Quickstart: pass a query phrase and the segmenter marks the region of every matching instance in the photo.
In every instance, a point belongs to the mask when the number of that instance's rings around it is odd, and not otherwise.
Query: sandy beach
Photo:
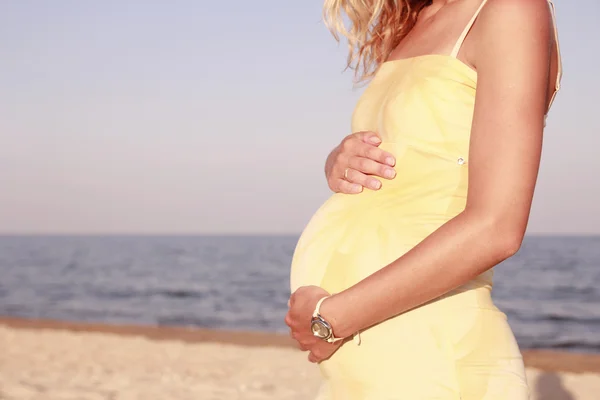
[[[290,400],[312,400],[319,384],[319,375],[316,367],[306,361],[306,354],[294,348],[289,338],[256,333],[211,331],[197,329],[103,325],[34,320],[0,319],[0,400],[131,400],[135,399],[186,400],[261,400],[265,399]],[[524,351],[533,400],[590,400],[600,398],[600,355],[542,351]]]

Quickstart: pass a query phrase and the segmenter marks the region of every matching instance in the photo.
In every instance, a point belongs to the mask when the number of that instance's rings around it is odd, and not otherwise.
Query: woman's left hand
[[[332,344],[314,336],[311,329],[311,319],[317,303],[322,298],[329,295],[328,291],[316,286],[305,286],[299,288],[292,294],[288,303],[289,309],[285,319],[286,324],[290,327],[291,333],[291,337],[297,341],[301,350],[305,351],[309,351],[309,361],[316,363],[327,359],[333,355],[341,345],[342,341]]]

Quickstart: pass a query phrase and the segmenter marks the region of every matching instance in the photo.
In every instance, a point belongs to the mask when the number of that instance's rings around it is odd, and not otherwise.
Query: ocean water
[[[151,325],[196,326],[206,328],[287,332],[283,321],[289,292],[289,267],[298,236],[281,236],[212,237],[206,236],[108,236],[104,237],[28,236],[2,236],[0,240],[0,315],[20,317]],[[600,237],[544,237],[528,236],[518,254],[496,267],[493,296],[498,306],[505,312],[522,348],[553,348],[600,353]]]

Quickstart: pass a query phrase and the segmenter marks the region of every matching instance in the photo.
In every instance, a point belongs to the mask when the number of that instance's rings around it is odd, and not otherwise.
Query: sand
[[[319,375],[315,366],[306,361],[306,355],[293,347],[288,337],[236,332],[224,332],[179,328],[134,327],[5,319],[0,321],[0,399],[5,400],[123,400],[144,399],[177,400],[181,399],[206,400],[270,399],[285,400],[312,400],[319,383]],[[534,399],[553,400],[600,400],[600,355],[573,354],[560,352],[532,351],[524,352]]]

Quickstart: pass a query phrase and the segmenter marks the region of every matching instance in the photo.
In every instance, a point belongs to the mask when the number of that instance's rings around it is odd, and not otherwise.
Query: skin
[[[430,301],[462,285],[516,253],[520,247],[526,230],[541,156],[544,118],[553,86],[550,74],[552,59],[552,25],[546,0],[489,0],[479,17],[458,57],[478,71],[478,82],[469,153],[469,186],[465,210],[442,226],[403,256],[355,285],[325,300],[320,313],[332,324],[336,337],[345,337]],[[309,322],[317,301],[328,293],[321,288],[309,286],[300,288],[291,296],[286,322],[300,347],[309,353],[309,360],[314,363],[329,358],[339,347],[315,339],[311,334]],[[470,0],[452,2],[434,1],[433,10],[439,10],[441,22],[445,6],[473,4]],[[395,54],[399,59],[411,52]]]
[[[381,140],[376,133],[367,131],[354,133],[345,137],[340,144],[329,154],[325,166],[325,172],[329,188],[335,192],[350,194],[362,193],[364,187],[373,190],[379,190],[382,185],[380,179],[376,178],[393,179],[397,173],[394,169],[395,157],[390,153],[382,150],[377,147],[381,144]]]

